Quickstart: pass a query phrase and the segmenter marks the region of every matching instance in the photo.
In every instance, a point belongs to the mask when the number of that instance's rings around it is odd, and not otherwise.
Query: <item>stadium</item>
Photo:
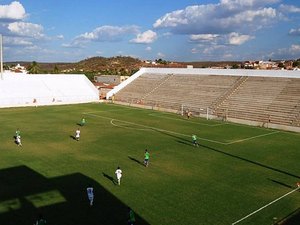
[[[143,68],[106,94],[106,100],[99,101],[99,92],[84,75],[21,75],[3,74],[0,84],[0,114],[2,129],[0,136],[1,143],[0,160],[0,224],[31,224],[39,213],[45,215],[48,224],[73,225],[104,225],[127,224],[128,206],[135,212],[136,224],[179,225],[185,224],[222,225],[268,225],[272,224],[291,225],[299,224],[299,188],[297,184],[300,180],[298,173],[300,112],[300,71],[294,71],[187,69]],[[93,207],[89,205],[86,193],[87,185],[93,185],[95,197]],[[123,170],[121,185],[116,184],[115,171],[118,166]],[[22,139],[22,147],[14,144],[14,134],[19,128]],[[145,148],[151,154],[149,166],[145,167],[143,163]],[[74,141],[75,130],[79,127],[81,131],[80,141]],[[192,134],[198,137],[199,148],[192,144]],[[86,118],[86,124],[82,127],[79,121]]]

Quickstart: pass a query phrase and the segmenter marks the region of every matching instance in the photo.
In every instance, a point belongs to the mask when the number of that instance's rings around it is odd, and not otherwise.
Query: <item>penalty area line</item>
[[[164,132],[181,136],[187,137],[191,137],[191,135],[189,135],[172,131],[167,130],[158,128],[152,126],[148,126],[132,122],[121,120],[109,117],[103,116],[98,115],[89,113],[83,113],[88,116],[97,117],[110,120],[111,125],[116,126],[116,124],[112,124],[113,123],[115,123],[112,121],[118,121],[122,123],[130,124],[131,125],[138,126],[146,128],[150,130],[161,131],[159,132]],[[226,145],[226,143],[213,140],[202,138],[198,137],[199,140],[204,140],[210,142],[219,144]]]
[[[285,194],[269,203],[258,209],[244,217],[232,223],[231,225],[233,225],[237,224],[253,215],[260,211],[276,202],[285,197],[300,189],[300,186],[295,189]]]

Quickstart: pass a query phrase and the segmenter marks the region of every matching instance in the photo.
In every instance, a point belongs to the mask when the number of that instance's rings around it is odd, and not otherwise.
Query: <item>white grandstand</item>
[[[204,75],[229,76],[240,76],[263,77],[271,77],[294,78],[300,78],[300,71],[280,70],[256,70],[234,69],[216,69],[204,68],[206,69],[198,68],[142,68],[129,78],[117,86],[111,91],[107,93],[106,98],[109,99],[115,94],[137,78],[144,74],[161,75],[163,74],[176,76],[179,75],[195,75],[199,76]]]
[[[85,75],[71,74],[73,75],[65,75],[61,74],[51,75],[38,74],[36,75],[20,74],[4,73],[0,82],[0,108],[7,107],[34,106],[41,105],[70,104],[81,103],[94,102],[99,100],[99,93],[98,91]]]
[[[174,69],[170,68],[143,68],[111,91],[107,93],[107,99],[113,96],[114,102],[137,107],[183,114],[189,110],[194,116],[201,117],[220,119],[227,121],[271,128],[295,131],[300,132],[300,71],[276,70],[207,69],[179,68]]]

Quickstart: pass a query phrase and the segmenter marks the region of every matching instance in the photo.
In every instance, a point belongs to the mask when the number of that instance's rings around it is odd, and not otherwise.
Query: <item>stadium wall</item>
[[[42,105],[71,104],[94,102],[99,100],[99,92],[95,86],[91,83],[85,75],[72,74],[70,75],[63,75],[59,74],[53,75],[36,74],[38,75],[14,74],[16,75],[8,74],[3,74],[3,78],[0,82],[0,108],[9,107],[32,106]]]

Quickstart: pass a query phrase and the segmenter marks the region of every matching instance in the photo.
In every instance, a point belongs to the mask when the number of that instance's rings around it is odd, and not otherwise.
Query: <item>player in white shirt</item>
[[[118,184],[119,185],[120,185],[120,181],[122,176],[122,171],[119,166],[115,172],[117,178]]]
[[[92,186],[90,184],[87,188],[87,194],[90,204],[91,207],[93,205],[94,197],[94,191],[93,193],[94,190]]]
[[[78,128],[75,133],[75,138],[78,142],[79,141],[80,135],[80,129]]]
[[[22,146],[21,140],[21,136],[19,135],[17,136],[16,137],[16,142],[18,146]]]

